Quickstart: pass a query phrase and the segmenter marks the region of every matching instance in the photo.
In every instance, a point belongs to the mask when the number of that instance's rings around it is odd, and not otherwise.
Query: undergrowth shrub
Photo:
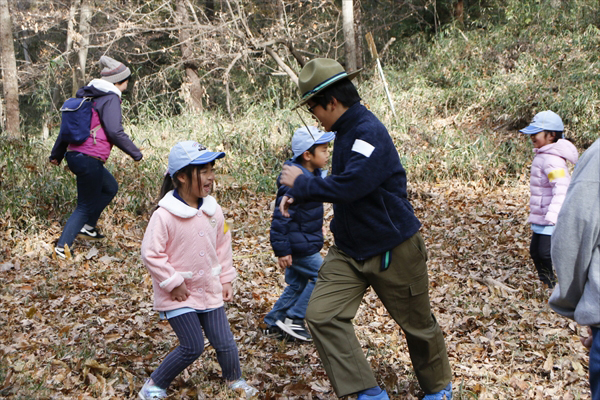
[[[600,67],[597,49],[600,44],[600,34],[595,11],[583,0],[521,2],[512,0],[492,18],[484,12],[464,25],[450,24],[443,26],[434,37],[419,33],[395,42],[383,64],[396,116],[392,111],[376,68],[367,68],[356,82],[364,102],[388,128],[410,180],[436,181],[456,179],[488,185],[525,183],[533,154],[529,138],[518,133],[537,112],[550,109],[558,113],[565,123],[566,133],[582,151],[598,138],[600,127]],[[219,185],[216,196],[234,204],[243,193],[258,192],[274,194],[276,178],[283,162],[291,156],[290,141],[295,128],[305,123],[314,124],[314,120],[302,110],[302,119],[291,108],[298,99],[298,93],[286,78],[265,74],[255,76],[243,71],[231,91],[231,114],[223,107],[197,113],[172,105],[183,104],[176,93],[164,94],[173,97],[164,104],[161,96],[134,105],[125,100],[123,104],[126,130],[142,149],[145,158],[136,164],[116,148],[107,165],[119,183],[120,191],[112,205],[135,215],[142,215],[154,207],[167,164],[168,151],[179,140],[197,140],[212,150],[227,152],[226,158],[217,162]],[[46,160],[58,130],[57,126],[49,140],[41,141],[30,136],[22,142],[1,141],[0,223],[18,225],[22,230],[51,219],[64,221],[74,207],[76,194],[74,176],[62,168],[51,167]]]

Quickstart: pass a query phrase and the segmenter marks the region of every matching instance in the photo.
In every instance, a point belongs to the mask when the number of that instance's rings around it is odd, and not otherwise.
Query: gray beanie
[[[101,71],[101,79],[105,80],[114,84],[122,81],[130,77],[132,71],[122,63],[111,58],[107,56],[102,56],[99,61],[99,63],[103,68]]]

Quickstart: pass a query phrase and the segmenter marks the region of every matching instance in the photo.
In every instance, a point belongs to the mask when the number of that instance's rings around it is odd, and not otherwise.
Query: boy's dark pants
[[[354,331],[352,322],[366,290],[371,285],[390,314],[405,333],[414,370],[420,385],[426,394],[441,391],[451,380],[451,372],[442,331],[431,311],[428,291],[427,258],[425,246],[419,232],[392,250],[391,264],[387,270],[381,271],[381,255],[364,260],[357,260],[347,255],[335,246],[331,247],[322,267],[306,313],[306,319],[324,367],[338,397],[348,395],[378,385]]]
[[[530,247],[530,253],[538,274],[540,280],[551,288],[555,286],[555,280],[552,263],[551,254],[551,235],[545,235],[534,233],[533,232]]]

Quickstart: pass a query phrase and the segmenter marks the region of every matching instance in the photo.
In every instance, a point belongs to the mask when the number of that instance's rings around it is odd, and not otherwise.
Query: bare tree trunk
[[[364,64],[364,49],[363,42],[362,17],[361,2],[357,1],[355,5],[355,16],[356,36],[355,34],[356,42],[356,50],[357,54],[356,58],[357,62],[357,69],[362,69]]]
[[[92,0],[82,0],[81,4],[80,19],[80,29],[81,41],[78,53],[79,68],[78,81],[76,87],[80,87],[84,85],[86,80],[86,67],[89,43],[90,43],[90,28],[92,13]]]
[[[8,4],[8,0],[0,0],[0,33],[1,61],[3,84],[3,92],[6,105],[6,130],[9,136],[13,138],[20,138],[20,115],[18,93],[18,78],[12,31],[12,24]]]
[[[0,97],[0,134],[5,128],[4,109],[4,107],[2,99]]]
[[[454,17],[457,22],[458,22],[462,25],[464,25],[464,1],[462,0],[457,0],[454,4]]]
[[[182,59],[186,74],[190,93],[189,105],[194,109],[198,111],[203,109],[202,99],[204,94],[204,89],[197,74],[197,66],[195,65],[194,58],[192,38],[189,13],[186,4],[185,0],[177,0],[176,7],[176,14],[179,27],[179,42],[181,43]]]
[[[357,60],[355,39],[354,20],[354,13],[353,0],[342,0],[343,29],[345,44],[346,66],[346,71],[355,71],[357,68]]]
[[[75,31],[74,26],[76,14],[80,4],[81,0],[73,0],[70,7],[69,14],[69,18],[67,26],[67,34],[66,48],[65,50],[68,54],[72,48],[75,35]]]
[[[205,6],[206,10],[205,13],[210,23],[211,22],[214,20],[215,10],[215,4],[214,0],[206,0],[205,2]]]

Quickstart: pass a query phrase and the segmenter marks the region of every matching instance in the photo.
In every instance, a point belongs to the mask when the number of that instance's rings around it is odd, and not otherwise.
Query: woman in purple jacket
[[[539,279],[550,288],[554,287],[556,281],[554,275],[551,257],[551,238],[558,215],[566,194],[570,181],[570,176],[567,166],[567,161],[576,164],[578,157],[578,151],[571,142],[563,138],[564,125],[560,117],[552,111],[544,111],[535,115],[530,125],[519,132],[530,135],[536,154],[532,163],[530,181],[530,215],[528,221],[531,225],[533,231],[530,249],[530,253],[538,273]]]
[[[69,168],[77,176],[77,205],[75,211],[71,214],[55,247],[55,256],[65,259],[65,246],[71,247],[76,236],[88,239],[101,239],[105,237],[96,230],[96,224],[101,213],[117,193],[118,185],[114,177],[104,166],[114,144],[138,162],[143,155],[123,130],[121,108],[121,95],[127,88],[131,73],[124,64],[106,56],[102,56],[99,63],[103,68],[101,72],[101,79],[95,79],[77,91],[76,97],[93,97],[92,118],[90,130],[95,130],[95,136],[91,135],[86,141],[78,145],[64,141],[59,133],[49,158],[51,164],[58,165],[65,157]]]

